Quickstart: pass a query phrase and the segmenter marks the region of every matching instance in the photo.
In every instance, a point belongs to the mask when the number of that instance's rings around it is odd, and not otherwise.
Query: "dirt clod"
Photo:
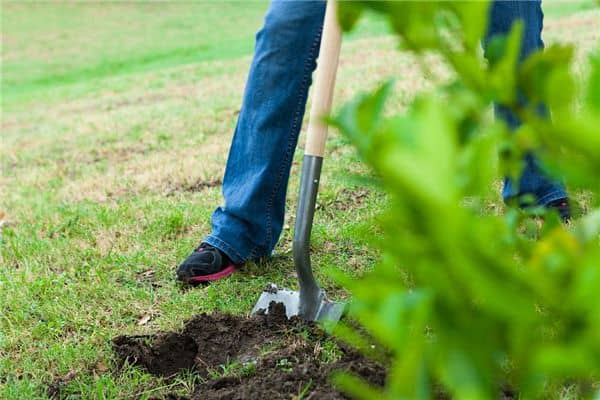
[[[185,334],[171,333],[164,334],[135,336],[120,336],[113,339],[113,347],[121,361],[126,361],[131,364],[144,366],[151,374],[163,376],[170,376],[177,373],[183,369],[189,369],[194,367],[195,357],[198,351],[198,347],[193,339]]]
[[[347,398],[329,383],[329,377],[333,371],[340,370],[349,371],[362,377],[375,385],[384,385],[385,369],[349,348],[339,344],[339,355],[333,363],[324,356],[322,345],[328,338],[317,326],[294,318],[287,320],[285,313],[285,307],[281,304],[271,303],[268,314],[247,317],[222,314],[201,314],[188,321],[180,333],[163,333],[147,336],[119,336],[113,340],[114,349],[121,360],[144,367],[153,374],[170,377],[183,369],[192,369],[204,379],[204,383],[197,386],[191,396],[191,400],[244,399],[289,399],[301,395],[308,399],[342,399]]]

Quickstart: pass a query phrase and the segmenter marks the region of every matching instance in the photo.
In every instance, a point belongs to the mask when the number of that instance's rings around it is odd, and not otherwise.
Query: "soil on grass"
[[[326,346],[327,336],[317,326],[295,319],[287,320],[284,305],[272,303],[267,314],[247,317],[222,314],[201,314],[187,322],[182,331],[143,336],[119,336],[113,340],[113,347],[120,360],[144,367],[152,374],[171,377],[186,369],[191,369],[202,377],[204,382],[196,387],[191,400],[239,399],[288,399],[301,396],[306,399],[345,399],[344,395],[329,383],[331,372],[339,370],[348,371],[360,376],[374,385],[383,386],[386,373],[384,367],[366,358],[357,352],[339,343],[333,348]],[[171,398],[178,398],[165,394]]]

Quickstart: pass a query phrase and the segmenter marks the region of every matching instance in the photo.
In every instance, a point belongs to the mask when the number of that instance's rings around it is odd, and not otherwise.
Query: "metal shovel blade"
[[[271,283],[266,287],[252,311],[252,314],[262,313],[268,313],[270,302],[281,303],[285,306],[286,311],[286,315],[288,319],[295,316],[301,316],[304,320],[319,321],[327,321],[331,323],[335,323],[339,321],[343,314],[345,309],[345,303],[331,301],[325,298],[324,294],[315,312],[310,315],[301,315],[300,304],[300,292],[281,288],[276,285]]]

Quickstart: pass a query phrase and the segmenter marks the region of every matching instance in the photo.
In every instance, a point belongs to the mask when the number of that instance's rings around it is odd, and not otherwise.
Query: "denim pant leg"
[[[291,165],[303,118],[312,73],[316,66],[326,2],[322,1],[275,1],[271,3],[265,19],[263,28],[257,33],[255,50],[223,180],[224,205],[216,209],[212,217],[212,232],[204,241],[225,252],[233,261],[237,263],[271,254],[281,234],[284,219],[285,199]]]
[[[515,0],[508,1],[504,0],[495,0],[491,7],[490,22],[486,42],[495,35],[508,33],[515,21],[522,20],[524,27],[520,59],[522,61],[532,53],[544,47],[541,35],[543,26],[543,14],[540,0],[531,0],[527,1]],[[545,205],[553,201],[567,197],[566,191],[561,183],[554,180],[545,174],[533,155],[529,154],[525,158],[524,168],[517,184],[508,178],[505,179],[503,193],[505,201],[527,195],[533,195],[539,205]],[[515,129],[521,124],[519,120],[509,109],[496,105],[494,109],[497,117],[505,121],[510,128]]]

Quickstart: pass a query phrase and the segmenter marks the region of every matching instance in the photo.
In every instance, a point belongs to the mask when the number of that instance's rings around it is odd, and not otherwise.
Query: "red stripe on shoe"
[[[200,282],[215,281],[226,277],[234,273],[237,269],[235,265],[230,265],[222,270],[216,273],[202,276],[195,276],[189,279],[189,281],[194,282]]]

